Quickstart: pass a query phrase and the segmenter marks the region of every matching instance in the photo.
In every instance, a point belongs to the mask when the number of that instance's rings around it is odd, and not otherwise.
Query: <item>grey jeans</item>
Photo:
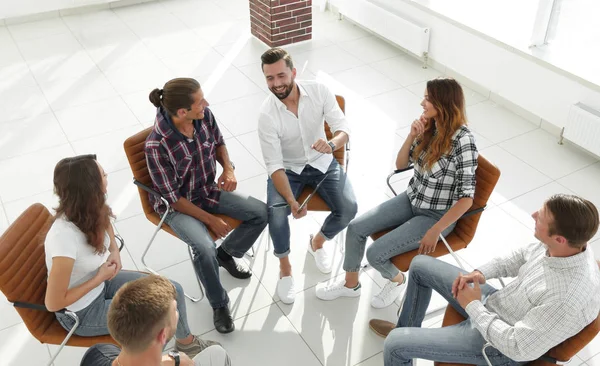
[[[364,255],[367,238],[374,233],[397,226],[395,229],[373,242],[366,252],[368,263],[379,271],[384,278],[391,279],[398,275],[399,271],[391,261],[391,257],[416,249],[420,246],[420,241],[429,229],[445,214],[448,210],[430,210],[415,208],[411,203],[405,191],[397,196],[385,202],[353,220],[347,228],[345,257],[343,267],[346,272],[358,272]],[[455,227],[455,222],[441,233],[445,238]]]

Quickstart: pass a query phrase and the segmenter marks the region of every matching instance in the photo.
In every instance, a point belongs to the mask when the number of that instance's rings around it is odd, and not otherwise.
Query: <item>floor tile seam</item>
[[[0,333],[4,332],[3,331],[15,326],[17,326],[21,324],[24,324],[24,322],[20,316],[19,317],[20,320],[16,323],[6,326],[0,328]],[[12,301],[11,303],[10,300],[8,305],[12,305]]]
[[[542,129],[538,126],[535,130],[528,131],[513,137],[510,139],[505,140],[494,145],[512,156],[516,158],[523,163],[528,166],[532,169],[539,173],[543,176],[551,180],[552,181],[556,180],[555,179],[549,176],[525,161],[523,160],[518,156],[502,146],[501,144],[515,138],[520,137],[528,133],[530,133],[536,130],[537,129]]]
[[[323,362],[321,360],[317,355],[308,342],[289,317],[281,306],[284,303],[280,300],[276,302],[275,303],[275,304],[280,310],[284,316],[298,335],[299,336],[316,359],[322,366],[325,366]]]
[[[81,142],[85,140],[97,138],[101,137],[105,137],[108,135],[115,133],[120,132],[125,130],[136,126],[136,123],[131,125],[120,126],[116,129],[89,136],[81,138],[77,138],[72,140],[67,137],[67,140],[73,143],[77,143]],[[117,171],[122,170],[124,169],[122,167],[122,169],[118,169]],[[108,171],[108,173],[115,172],[113,171]],[[142,127],[145,129],[145,126]],[[138,123],[140,123],[139,121],[138,119]]]
[[[357,366],[373,358],[374,358],[380,354],[384,353],[381,351],[377,353],[362,360],[353,365],[353,366]]]
[[[578,356],[579,355],[579,353],[575,355],[577,356],[583,361],[583,363],[587,365],[587,361],[589,361],[593,358],[599,355],[600,355],[600,349],[599,351],[591,356],[591,357],[584,359]],[[600,337],[600,336],[596,336],[599,337]]]
[[[254,310],[251,311],[238,317],[233,318],[234,322],[240,320],[249,316],[255,313],[271,306],[275,305],[275,301],[271,302],[271,303]],[[203,336],[215,330],[217,328],[212,328],[198,335]],[[240,332],[239,330],[236,331]]]
[[[27,66],[30,75],[35,81],[37,87],[42,94],[48,106],[49,110],[50,110],[62,131],[64,136],[72,150],[74,152],[74,148],[70,141],[68,141],[67,135],[65,130],[57,116],[48,99],[42,88],[38,79],[32,71],[30,63],[26,60],[21,49],[16,41],[14,36],[11,30],[7,26],[7,30],[13,42],[16,46],[19,54]],[[60,21],[68,29],[70,34],[72,33],[62,18],[59,17]],[[38,151],[45,150],[42,149]]]

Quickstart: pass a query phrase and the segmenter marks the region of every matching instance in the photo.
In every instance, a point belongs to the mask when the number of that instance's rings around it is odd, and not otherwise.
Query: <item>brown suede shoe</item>
[[[386,338],[389,333],[394,329],[396,325],[393,323],[388,321],[377,319],[371,319],[369,322],[369,326],[372,331],[376,334],[381,337]]]

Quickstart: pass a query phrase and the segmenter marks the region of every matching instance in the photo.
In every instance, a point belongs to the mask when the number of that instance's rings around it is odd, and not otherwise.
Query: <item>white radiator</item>
[[[430,29],[402,17],[398,14],[373,3],[367,0],[340,0],[336,1],[340,13],[346,17],[386,39],[409,51],[418,57],[422,57],[426,59],[428,53]]]
[[[600,157],[600,112],[582,103],[578,103],[571,106],[566,125],[564,129],[563,136],[569,140],[596,155]]]

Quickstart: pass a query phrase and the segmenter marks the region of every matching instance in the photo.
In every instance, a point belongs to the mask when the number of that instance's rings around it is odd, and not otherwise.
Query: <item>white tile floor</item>
[[[52,172],[56,161],[68,155],[95,152],[109,175],[109,201],[118,216],[117,228],[127,242],[123,256],[126,268],[141,268],[140,256],[153,227],[144,217],[121,145],[126,137],[151,124],[155,113],[147,98],[149,90],[176,76],[192,76],[200,80],[226,137],[230,153],[236,163],[240,190],[265,199],[266,174],[257,139],[256,110],[267,92],[260,73],[259,55],[267,48],[249,35],[247,0],[168,0],[113,10],[0,27],[0,129],[0,233],[30,204],[39,201],[50,207],[57,203],[52,191]],[[221,341],[229,351],[236,365],[277,365],[284,360],[290,365],[382,365],[382,340],[369,331],[366,323],[371,316],[394,320],[397,306],[378,311],[369,307],[369,295],[381,287],[381,277],[371,269],[361,275],[366,296],[329,303],[316,300],[313,286],[331,277],[320,273],[304,251],[307,234],[316,230],[324,215],[313,214],[293,224],[293,251],[291,255],[300,292],[293,306],[283,305],[274,294],[277,275],[277,259],[265,251],[266,235],[259,240],[256,257],[249,262],[255,273],[249,282],[236,281],[224,273],[223,282],[229,293],[238,331],[222,336],[212,329],[211,313],[206,300],[198,304],[188,303],[188,316],[193,332]],[[314,10],[314,40],[289,47],[304,78],[319,78],[347,98],[347,114],[354,132],[349,173],[357,195],[360,214],[391,196],[384,183],[410,122],[420,114],[420,102],[426,80],[444,74],[434,69],[422,69],[419,62],[352,24]],[[502,176],[472,244],[460,254],[473,266],[486,261],[490,256],[533,240],[529,215],[553,192],[575,192],[600,204],[597,183],[600,179],[600,163],[574,147],[557,145],[555,137],[465,87],[470,124],[477,137],[481,152],[501,168]],[[3,297],[0,302],[0,358],[5,365],[42,365],[56,348],[40,344],[29,335],[17,314]],[[148,263],[180,282],[192,294],[199,293],[184,244],[165,233],[159,233],[158,243],[149,254]],[[600,337],[580,352],[574,364],[600,365]],[[67,348],[54,365],[77,365],[85,349]],[[427,326],[440,326],[440,314],[427,318]],[[341,255],[335,250],[335,275],[341,273]],[[600,259],[600,241],[597,236],[592,245]],[[406,184],[406,179],[399,179],[398,185]]]

